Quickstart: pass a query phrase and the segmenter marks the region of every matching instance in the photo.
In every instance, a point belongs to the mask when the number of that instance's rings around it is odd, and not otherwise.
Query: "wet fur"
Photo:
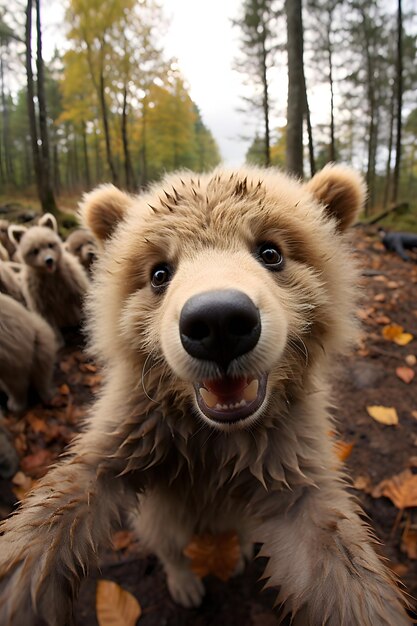
[[[410,626],[403,600],[390,572],[374,552],[372,537],[353,500],[347,493],[330,440],[328,376],[332,357],[347,348],[354,335],[355,272],[343,231],[353,220],[365,197],[361,180],[347,168],[328,168],[306,186],[274,170],[247,169],[236,172],[219,170],[199,177],[186,172],[171,176],[139,198],[125,196],[107,185],[84,198],[84,221],[102,241],[105,249],[98,263],[88,307],[91,349],[104,366],[105,379],[101,395],[94,405],[85,430],[63,461],[41,481],[17,514],[3,525],[4,536],[0,543],[0,623],[34,625],[36,610],[52,626],[72,625],[72,607],[80,579],[97,560],[98,545],[108,541],[123,508],[129,511],[138,532],[163,562],[171,595],[184,606],[198,604],[205,589],[191,571],[183,551],[193,533],[238,530],[244,556],[250,557],[252,541],[261,541],[267,561],[266,584],[277,588],[281,615],[291,612],[295,626]],[[262,313],[262,335],[258,346],[231,365],[231,374],[269,371],[268,403],[247,428],[227,427],[221,430],[207,423],[197,408],[191,383],[217,373],[213,363],[192,362],[182,349],[178,337],[178,313],[188,297],[198,291],[232,286],[248,294]],[[277,241],[286,259],[286,270],[274,276],[256,259],[256,243],[267,240]],[[165,295],[154,295],[149,284],[150,271],[158,262],[169,260],[177,268]]]
[[[82,314],[82,304],[85,293],[89,286],[87,275],[77,259],[65,250],[62,242],[54,228],[45,225],[38,225],[27,229],[20,227],[11,227],[10,232],[18,247],[18,254],[20,259],[24,264],[22,280],[24,294],[30,309],[36,311],[46,319],[55,330],[80,324]],[[47,272],[45,265],[45,260],[47,256],[53,257],[54,272]]]
[[[36,313],[27,311],[23,306],[7,295],[0,294],[0,386],[8,396],[8,409],[14,412],[20,412],[25,409],[27,402],[27,396],[30,386],[35,389],[43,401],[49,401],[51,394],[52,377],[57,347],[54,333],[47,323]]]

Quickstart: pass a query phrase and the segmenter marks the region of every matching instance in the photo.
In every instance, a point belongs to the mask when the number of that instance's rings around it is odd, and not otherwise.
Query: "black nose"
[[[256,345],[259,339],[261,331],[261,322],[259,312],[252,300],[242,292],[230,289],[204,292],[190,298],[185,304],[181,312],[179,326],[182,345],[188,353],[195,358],[214,361],[225,369],[232,360],[252,350]]]
[[[45,260],[45,265],[46,263],[47,267],[52,267],[54,263],[54,261],[52,257],[47,257]]]
[[[95,260],[96,256],[97,255],[93,252],[88,252],[88,254],[87,255],[89,260],[91,261]]]

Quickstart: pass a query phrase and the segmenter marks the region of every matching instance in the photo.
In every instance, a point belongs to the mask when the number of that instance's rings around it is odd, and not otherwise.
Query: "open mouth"
[[[203,414],[211,420],[223,423],[232,423],[243,420],[253,415],[261,406],[265,400],[266,392],[267,375],[265,374],[260,377],[253,377],[247,376],[236,378],[225,377],[220,379],[212,380],[205,380],[194,385],[198,405]]]

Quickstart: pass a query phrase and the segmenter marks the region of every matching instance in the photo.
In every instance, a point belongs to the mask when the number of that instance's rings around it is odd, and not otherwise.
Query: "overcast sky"
[[[231,19],[239,15],[241,0],[161,0],[169,22],[168,32],[165,41],[165,48],[168,55],[177,57],[180,68],[188,84],[191,96],[200,109],[205,124],[209,127],[216,139],[225,162],[229,165],[238,165],[243,163],[248,143],[239,138],[247,132],[248,116],[238,112],[242,105],[241,95],[243,94],[242,76],[231,68],[238,51],[238,28],[232,28]]]

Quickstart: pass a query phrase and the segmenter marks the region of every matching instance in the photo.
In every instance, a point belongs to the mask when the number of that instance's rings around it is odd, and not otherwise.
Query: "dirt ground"
[[[383,250],[375,235],[375,230],[358,228],[352,234],[360,267],[363,297],[358,313],[362,323],[362,337],[358,348],[336,365],[334,377],[335,431],[344,443],[347,457],[345,463],[352,482],[351,490],[358,498],[376,534],[382,541],[382,552],[413,598],[417,598],[417,508],[406,503],[400,511],[388,497],[376,497],[375,487],[382,481],[409,469],[412,474],[417,473],[417,376],[409,383],[403,382],[395,371],[400,366],[417,374],[417,366],[413,355],[417,356],[417,263],[407,263]],[[154,557],[143,554],[141,547],[129,533],[117,533],[114,549],[103,552],[99,572],[93,573],[83,585],[76,609],[77,626],[97,626],[95,600],[97,579],[113,580],[136,597],[143,610],[138,623],[142,626],[214,626],[238,624],[242,626],[276,626],[279,620],[273,610],[275,592],[263,590],[259,581],[264,565],[263,559],[255,559],[242,574],[225,583],[213,576],[206,579],[206,596],[199,610],[184,610],[175,605],[169,597],[161,567]],[[83,352],[80,337],[76,335],[69,337],[69,346],[62,350],[55,377],[57,393],[50,407],[35,404],[20,420],[7,414],[2,396],[4,422],[11,433],[21,460],[21,472],[12,481],[0,480],[0,517],[5,517],[24,494],[70,441],[100,384],[100,373]],[[367,413],[367,406],[395,407],[399,424],[388,426],[377,422]],[[398,345],[394,340],[384,337],[384,328],[395,323],[415,337],[406,345]]]

